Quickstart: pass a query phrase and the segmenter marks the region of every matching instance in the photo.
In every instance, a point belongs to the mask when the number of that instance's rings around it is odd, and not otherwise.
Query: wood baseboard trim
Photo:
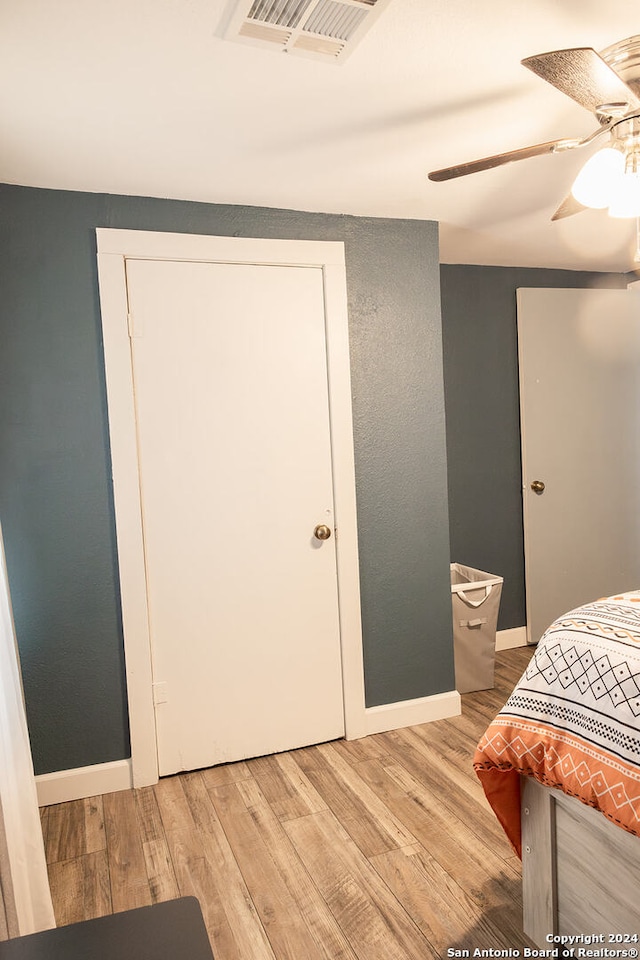
[[[132,782],[131,759],[110,762],[41,775],[35,777],[39,806],[46,806],[63,802],[80,799],[131,788]]]
[[[127,789],[133,787],[131,759],[112,762],[40,775],[35,778],[39,805],[45,806]],[[434,721],[460,715],[461,711],[460,693],[455,690],[432,696],[367,708],[364,712],[365,731],[362,735],[368,735]],[[524,643],[511,643],[510,646],[520,646]],[[515,631],[504,631],[501,633],[512,633]]]
[[[527,645],[527,635],[526,626],[522,626],[505,630],[498,631],[496,635],[496,650],[499,651],[525,646]]]
[[[377,706],[365,709],[365,726],[367,735],[415,725],[455,716],[461,714],[461,702],[459,693],[454,690],[444,693],[422,698]]]

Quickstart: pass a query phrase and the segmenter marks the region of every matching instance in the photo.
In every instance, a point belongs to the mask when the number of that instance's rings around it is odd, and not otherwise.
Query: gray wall
[[[522,626],[526,623],[521,476],[516,309],[516,288],[521,287],[571,288],[576,287],[626,287],[628,280],[624,275],[541,269],[455,265],[441,265],[441,283],[451,556],[456,561],[505,577],[498,629]]]
[[[367,704],[371,706],[439,693],[453,688],[446,469],[437,226],[429,222],[366,219],[254,208],[42,190],[0,185],[0,519],[3,525],[36,772],[42,773],[124,758],[129,755],[125,685],[94,235],[96,226],[223,235],[345,241],[350,322],[357,491]]]

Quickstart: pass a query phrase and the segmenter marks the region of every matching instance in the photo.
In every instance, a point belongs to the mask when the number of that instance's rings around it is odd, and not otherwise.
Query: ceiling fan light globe
[[[571,192],[574,198],[584,206],[597,209],[602,209],[609,206],[615,191],[617,182],[624,176],[624,155],[620,150],[610,147],[605,147],[589,158],[580,171],[572,187]]]
[[[610,201],[608,213],[612,218],[635,218],[640,217],[640,176],[636,173],[625,173],[619,180],[616,185]]]

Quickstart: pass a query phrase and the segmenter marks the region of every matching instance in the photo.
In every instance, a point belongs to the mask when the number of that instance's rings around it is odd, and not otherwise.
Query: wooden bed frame
[[[558,791],[544,787],[531,778],[522,777],[521,782],[522,863],[523,879],[523,930],[539,948],[548,949],[555,945],[546,938],[550,935],[604,935],[604,941],[586,946],[595,949],[606,947],[610,949],[640,948],[640,942],[609,941],[609,937],[640,936],[640,839],[611,823],[601,813]]]

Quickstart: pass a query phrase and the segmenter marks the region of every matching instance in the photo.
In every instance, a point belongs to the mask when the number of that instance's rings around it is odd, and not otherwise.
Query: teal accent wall
[[[441,281],[451,559],[504,577],[498,629],[517,627],[526,624],[517,337],[516,293],[518,287],[588,288],[597,287],[625,288],[629,279],[626,275],[536,268],[440,265]]]
[[[95,248],[95,227],[276,238],[345,241],[349,308],[364,649],[367,706],[438,694],[453,688],[446,461],[437,225],[431,222],[373,219],[146,198],[89,194],[0,185],[0,506],[36,773],[44,773],[126,758],[129,754],[126,690]]]

